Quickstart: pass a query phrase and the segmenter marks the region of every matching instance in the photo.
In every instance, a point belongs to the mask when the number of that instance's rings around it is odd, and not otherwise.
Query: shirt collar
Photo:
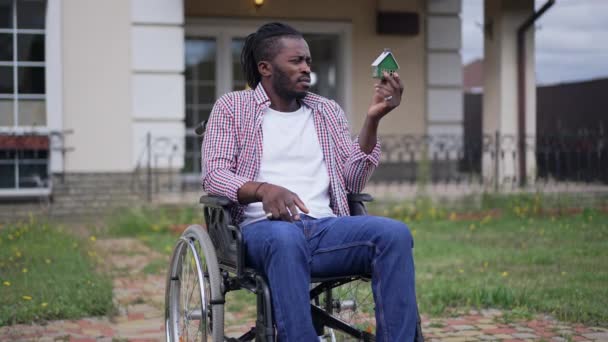
[[[261,83],[259,83],[254,90],[254,98],[259,105],[265,105],[270,106],[270,100],[268,96]],[[315,108],[319,101],[315,100],[315,99],[308,91],[306,95],[302,100],[307,106],[311,108]]]

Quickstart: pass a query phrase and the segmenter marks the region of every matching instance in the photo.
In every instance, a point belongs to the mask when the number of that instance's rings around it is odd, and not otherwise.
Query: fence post
[[[497,193],[499,189],[499,173],[500,175],[499,169],[500,139],[500,134],[498,130],[495,133],[495,155],[494,176],[494,191]]]
[[[151,134],[149,131],[146,136],[147,161],[147,164],[146,195],[147,200],[150,204],[151,200],[151,196],[152,178],[152,171],[151,164],[152,160],[151,141]]]

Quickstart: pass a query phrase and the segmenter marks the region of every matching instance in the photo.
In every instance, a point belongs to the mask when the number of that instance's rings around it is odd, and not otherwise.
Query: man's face
[[[273,72],[272,77],[272,85],[276,93],[283,98],[288,99],[303,99],[311,85],[310,71],[311,58],[309,48],[305,40],[301,38],[289,38],[285,37],[280,39],[281,48],[271,63]]]

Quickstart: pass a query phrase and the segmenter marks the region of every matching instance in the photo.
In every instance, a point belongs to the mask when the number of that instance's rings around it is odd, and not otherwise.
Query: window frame
[[[12,38],[12,46],[13,52],[11,61],[0,61],[0,66],[12,68],[13,84],[13,94],[0,94],[0,100],[12,100],[13,110],[12,125],[0,126],[0,135],[7,136],[35,136],[39,135],[46,136],[49,140],[49,145],[46,150],[47,154],[46,159],[19,158],[19,148],[12,149],[16,152],[13,161],[4,160],[2,164],[14,165],[15,171],[14,188],[0,188],[0,198],[42,197],[51,195],[51,154],[55,152],[51,145],[53,138],[53,133],[49,127],[51,114],[48,102],[48,87],[49,83],[48,74],[49,49],[47,35],[49,31],[49,15],[51,6],[57,10],[61,0],[44,0],[44,21],[45,25],[43,29],[26,29],[18,27],[18,0],[12,0],[11,12],[12,28],[0,28],[0,34],[10,34]],[[44,42],[44,61],[19,61],[18,34],[42,35]],[[44,78],[44,93],[21,93],[19,87],[19,67],[36,67],[43,68]],[[43,125],[20,125],[19,104],[21,100],[44,100],[45,118]],[[44,186],[34,187],[21,187],[20,184],[23,179],[19,173],[20,165],[37,165],[45,164],[47,172],[45,176]]]

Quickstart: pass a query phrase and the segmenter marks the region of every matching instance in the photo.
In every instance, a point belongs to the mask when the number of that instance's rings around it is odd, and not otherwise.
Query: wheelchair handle
[[[200,122],[196,127],[194,131],[199,136],[203,136],[205,132],[207,124],[207,120],[203,120],[205,121]]]

